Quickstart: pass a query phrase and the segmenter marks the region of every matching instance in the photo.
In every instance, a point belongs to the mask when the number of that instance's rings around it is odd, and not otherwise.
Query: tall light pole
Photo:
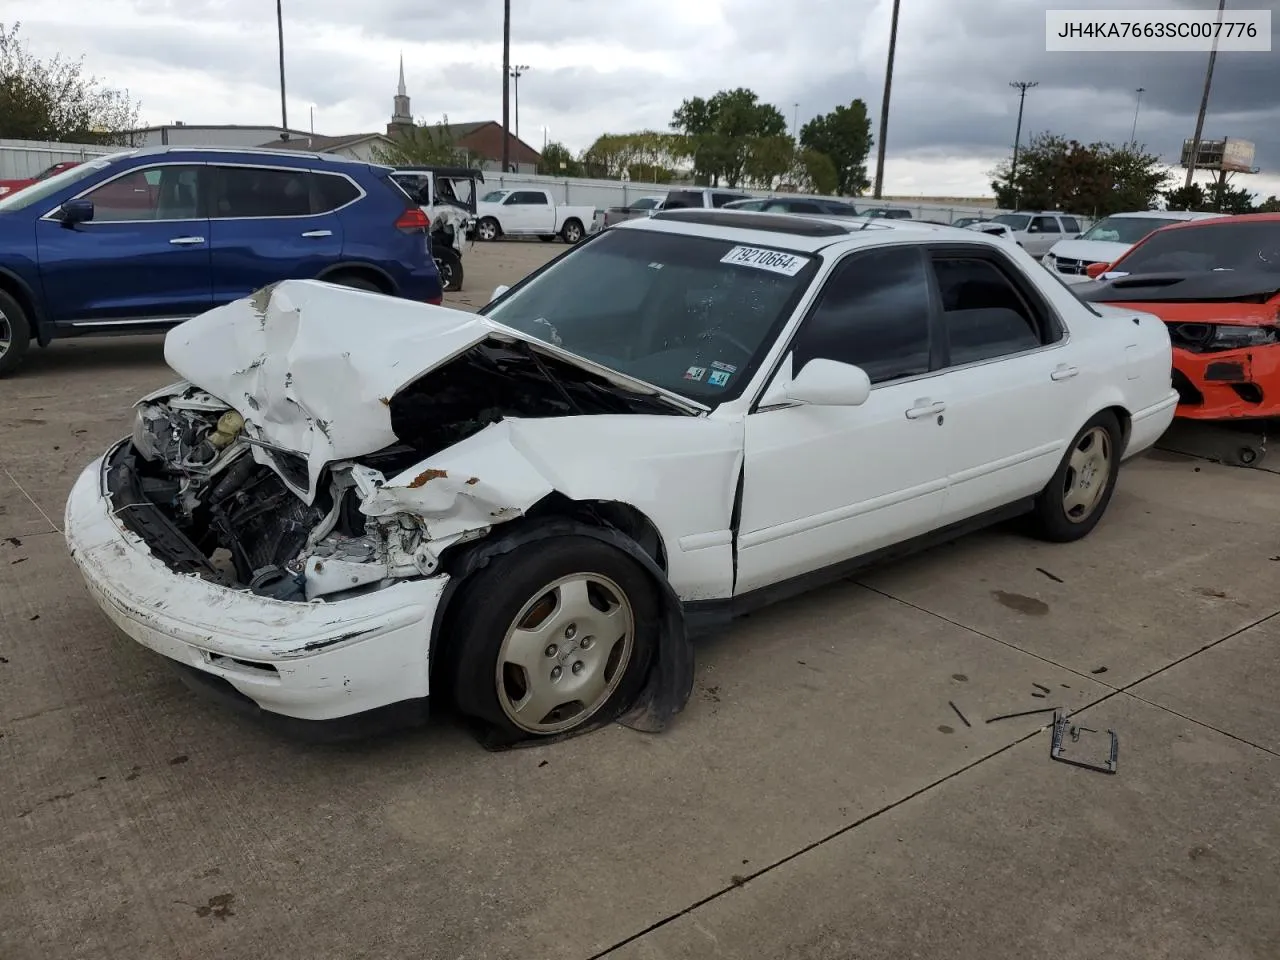
[[[1020,90],[1020,98],[1018,116],[1015,135],[1015,141],[1010,174],[1010,182],[1013,186],[1016,180],[1017,166],[1020,144],[1020,137],[1025,101],[1027,90],[1037,86],[1038,82],[1019,81],[1021,82],[1011,82],[1009,86]],[[1015,185],[1016,195],[1021,196]]]
[[[276,0],[277,14],[279,61],[280,94],[282,122],[282,131],[281,136],[283,140],[288,140],[288,129],[286,95],[284,49],[282,7],[282,0]]]
[[[1197,164],[1204,123],[1209,97],[1218,44],[1218,32],[1215,32],[1208,62],[1205,80],[1192,146],[1192,150],[1183,189],[1190,189]],[[1220,31],[1226,0],[1219,0],[1217,19]]]
[[[876,172],[874,184],[874,199],[880,199],[882,195],[885,152],[892,77],[895,53],[900,0],[893,0],[889,43],[881,113],[878,134],[878,146]]]
[[[798,112],[799,103],[793,103],[793,138],[797,145],[799,141]]]
[[[529,69],[529,65],[518,65],[510,68],[510,73],[514,83],[514,108],[515,130],[515,137],[519,140],[519,110],[518,83],[521,76]]]
[[[510,0],[504,0],[503,50],[503,123],[502,166],[503,173],[510,172],[510,137],[509,132],[510,110],[510,34],[511,4]]]
[[[1145,91],[1145,88],[1140,87],[1136,89],[1136,99],[1135,112],[1130,142],[1136,146],[1136,131],[1142,96]]]

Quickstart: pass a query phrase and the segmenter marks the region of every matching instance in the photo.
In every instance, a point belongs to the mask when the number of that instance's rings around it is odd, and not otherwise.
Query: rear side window
[[[820,214],[823,212],[821,208],[817,203],[802,201],[780,201],[768,209],[776,209],[786,212],[808,214]]]
[[[1040,347],[1045,340],[1041,333],[1049,328],[1003,272],[994,263],[976,258],[937,258],[932,262],[939,289],[952,367],[982,361]]]
[[[306,170],[269,169],[250,167],[217,166],[211,168],[215,174],[214,205],[212,215],[217,218],[259,218],[307,216],[311,214],[311,173]]]
[[[358,198],[361,191],[346,177],[333,174],[313,173],[311,182],[315,193],[311,210],[315,213],[326,213],[342,207]]]
[[[1038,216],[1033,219],[1031,229],[1037,232],[1048,233],[1057,233],[1061,232],[1056,218],[1051,216]]]
[[[734,201],[748,199],[745,195],[740,194],[720,193],[712,193],[712,206],[716,208],[721,208],[726,204]]]
[[[701,191],[674,191],[669,193],[664,204],[663,209],[703,208]]]
[[[929,372],[930,364],[930,307],[927,272],[918,247],[891,247],[848,257],[837,265],[821,292],[816,307],[802,325],[793,344],[793,372],[797,373],[812,359],[825,358],[862,367],[873,384]]]
[[[850,204],[832,201],[827,201],[825,204],[825,212],[835,215],[846,216],[857,216],[856,206]]]
[[[1080,226],[1077,220],[1071,217],[1063,217],[1061,221],[1064,231],[1075,234],[1081,232]]]

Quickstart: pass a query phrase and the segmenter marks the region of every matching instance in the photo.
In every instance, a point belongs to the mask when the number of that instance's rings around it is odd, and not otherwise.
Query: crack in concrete
[[[50,525],[52,532],[62,533],[61,528],[57,525],[18,481],[8,469],[4,467],[3,471],[5,476],[31,504]]]

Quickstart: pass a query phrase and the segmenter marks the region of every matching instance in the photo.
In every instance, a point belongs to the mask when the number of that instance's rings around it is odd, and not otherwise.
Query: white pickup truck
[[[504,236],[537,236],[546,241],[554,240],[558,236],[571,244],[576,244],[584,237],[596,214],[595,206],[586,205],[574,206],[556,204],[550,192],[540,189],[520,188],[495,190],[483,195],[477,206],[477,237],[485,241],[492,241]]]

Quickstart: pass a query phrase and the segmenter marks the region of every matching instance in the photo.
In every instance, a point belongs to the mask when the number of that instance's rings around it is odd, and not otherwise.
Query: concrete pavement
[[[1160,455],[1127,466],[1108,517],[1084,543],[1051,547],[996,529],[753,615],[700,646],[694,700],[668,733],[649,737],[616,726],[557,746],[488,754],[451,724],[356,745],[322,748],[280,739],[188,694],[162,661],[116,633],[85,594],[59,536],[62,502],[78,469],[125,429],[136,396],[169,381],[156,337],[63,344],[32,354],[29,368],[0,384],[0,959],[66,958],[599,958],[1160,957],[1273,959],[1280,950],[1280,809],[1274,798],[1280,760],[1280,710],[1276,705],[1280,554],[1280,477]],[[991,716],[1058,705],[1079,709],[1090,727],[1114,726],[1121,738],[1119,773],[1112,777],[1051,762],[1044,715],[985,723]],[[467,263],[470,307],[563,247],[508,242],[478,247]]]

